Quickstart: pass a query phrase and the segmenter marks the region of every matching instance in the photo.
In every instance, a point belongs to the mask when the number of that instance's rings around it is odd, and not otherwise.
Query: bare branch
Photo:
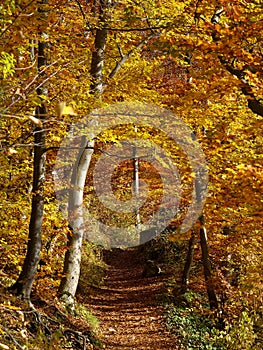
[[[66,63],[59,69],[50,75],[39,84],[31,90],[29,92],[25,93],[36,81],[47,69],[55,65],[59,60],[56,60],[51,64],[47,66],[38,73],[27,85],[23,90],[24,93],[23,96],[20,95],[8,105],[5,109],[0,112],[4,113],[7,112],[9,109],[22,99],[26,98],[29,96],[38,89],[42,87],[48,81],[59,73],[72,64],[72,62],[70,61]],[[78,64],[81,64],[87,61],[87,59],[84,59],[80,61],[79,60]]]
[[[120,47],[118,45],[119,53],[120,51],[121,60],[118,62],[116,64],[114,68],[109,75],[109,78],[113,78],[118,72],[123,65],[132,55],[135,51],[140,50],[143,46],[145,44],[157,34],[151,34],[151,35],[142,40],[137,46],[132,49],[125,55],[123,53]]]
[[[4,36],[4,34],[8,31],[9,31],[16,21],[23,13],[26,9],[28,7],[34,2],[37,0],[32,0],[22,8],[20,12],[16,15],[14,19],[5,29],[1,34],[0,37]]]
[[[92,30],[92,29],[86,17],[86,15],[80,2],[78,1],[80,0],[75,0],[79,8],[83,18],[86,24],[86,25],[91,32]]]
[[[35,65],[36,61],[35,59],[31,65],[26,67],[23,67],[19,68],[21,67],[15,68],[13,68],[17,71],[18,70],[26,70],[31,68]]]
[[[136,32],[136,31],[140,32],[144,32],[156,30],[165,29],[169,28],[174,25],[173,24],[172,22],[168,23],[167,24],[167,25],[154,26],[150,27],[143,27],[123,28],[107,27],[104,29],[110,30],[108,31],[119,32]]]

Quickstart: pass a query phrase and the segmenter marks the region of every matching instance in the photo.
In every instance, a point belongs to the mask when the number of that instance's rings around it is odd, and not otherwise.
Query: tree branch
[[[109,31],[118,32],[134,32],[138,31],[139,32],[143,32],[157,30],[171,28],[169,27],[173,26],[173,25],[172,21],[171,23],[167,23],[167,25],[154,26],[150,27],[144,27],[140,28],[140,27],[127,28],[123,28],[107,27],[105,28]]]
[[[237,69],[224,58],[223,55],[219,55],[218,57],[221,63],[229,73],[235,76],[241,83],[241,90],[243,94],[248,97],[247,98],[248,108],[254,113],[263,117],[263,104],[260,99],[257,98],[254,93],[252,88],[247,79],[247,75],[244,69]],[[211,23],[215,25],[219,23],[220,19],[221,16],[224,11],[225,10],[221,7],[217,7],[215,11],[214,15],[212,16]],[[216,41],[220,40],[217,33],[215,31],[212,35],[214,41]],[[251,68],[251,73],[253,73],[252,69]]]
[[[22,15],[24,10],[29,7],[32,3],[36,1],[37,0],[32,0],[28,3],[27,3],[15,17],[13,21],[4,29],[0,36],[0,37],[4,36],[4,35],[14,24],[18,18]]]
[[[81,4],[79,0],[75,0],[79,8],[83,18],[89,30],[92,31],[92,29],[86,17],[86,15]]]
[[[0,326],[2,327],[4,331],[12,341],[19,349],[24,350],[24,347],[20,345],[20,344],[10,332],[9,329],[8,329],[2,325]]]
[[[114,68],[109,75],[109,78],[113,78],[118,72],[123,65],[132,55],[136,50],[140,50],[143,46],[145,44],[152,38],[157,34],[151,34],[151,35],[141,41],[136,47],[132,49],[125,55],[123,53],[120,47],[118,45],[119,54],[120,52],[121,60],[118,62],[117,62]]]
[[[13,106],[22,99],[27,97],[29,96],[38,89],[40,88],[52,78],[69,66],[73,63],[70,61],[66,63],[56,71],[49,75],[41,82],[35,87],[33,89],[26,93],[26,92],[36,81],[47,69],[53,66],[60,61],[58,60],[57,60],[45,67],[29,82],[25,88],[22,88],[23,93],[24,92],[22,96],[20,95],[14,100],[3,110],[0,112],[3,114],[6,112]],[[87,61],[87,59],[84,59],[78,62],[79,65]]]

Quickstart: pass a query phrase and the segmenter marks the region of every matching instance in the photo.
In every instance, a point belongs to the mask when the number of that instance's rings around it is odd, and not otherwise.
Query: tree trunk
[[[212,272],[209,256],[207,237],[205,225],[205,218],[203,214],[199,217],[200,229],[199,233],[200,237],[200,241],[202,254],[202,261],[204,269],[204,274],[206,283],[206,287],[210,305],[210,309],[218,309],[218,303],[213,283]],[[202,174],[197,171],[195,179],[195,185],[196,199],[197,203],[201,203],[203,196],[203,189],[201,185],[202,183],[201,178]]]
[[[189,282],[189,276],[193,260],[194,252],[195,238],[196,232],[193,230],[190,237],[188,246],[188,250],[187,254],[184,268],[183,272],[182,281],[182,289],[185,291]]]
[[[133,146],[133,158],[134,172],[133,176],[134,184],[134,194],[137,201],[139,198],[139,190],[140,192],[139,183],[139,164],[138,151],[136,146]],[[136,208],[135,211],[135,226],[138,233],[140,233],[141,229],[141,221],[139,208]],[[135,132],[137,132],[137,128],[135,128]]]
[[[107,30],[103,28],[101,29],[97,29],[94,44],[94,50],[92,54],[91,71],[90,69],[91,76],[92,78],[90,87],[91,93],[99,96],[102,94],[103,90],[103,71],[102,73],[104,62],[104,52],[106,44],[107,34]]]
[[[74,299],[79,279],[81,258],[81,248],[84,230],[83,225],[82,205],[83,199],[83,193],[85,181],[93,151],[92,149],[85,149],[84,151],[80,150],[79,157],[75,165],[76,179],[74,174],[71,181],[74,188],[71,192],[69,202],[69,220],[72,231],[68,241],[68,249],[65,255],[64,266],[64,276],[61,281],[59,289],[59,294],[67,306],[70,310],[74,310]],[[98,27],[95,34],[94,43],[90,71],[91,78],[90,91],[93,94],[99,99],[103,91],[104,84],[103,81],[103,71],[105,51],[108,31],[107,26],[108,18],[107,9],[111,6],[112,0],[101,0],[95,3],[99,8]],[[131,56],[134,50],[131,50],[120,62],[116,70],[116,66],[110,75],[111,79],[130,56]],[[136,49],[140,49],[150,36],[139,43]],[[93,148],[93,142],[89,142],[88,146]]]
[[[37,93],[41,101],[41,105],[37,107],[35,115],[39,120],[39,126],[34,129],[34,151],[33,174],[32,205],[26,256],[23,265],[22,270],[17,280],[10,289],[16,291],[17,294],[21,295],[24,301],[31,305],[30,298],[32,287],[36,273],[40,257],[41,245],[41,233],[43,217],[44,197],[45,164],[46,160],[45,146],[46,132],[42,126],[47,116],[47,109],[42,96],[47,94],[47,89],[43,87],[37,90]],[[47,65],[46,52],[46,43],[39,41],[38,44],[38,70],[41,71]],[[41,5],[47,4],[48,0],[43,0],[39,5],[39,11],[45,18],[47,14],[41,9]]]
[[[63,275],[59,289],[59,293],[66,306],[70,309],[74,309],[74,299],[77,288],[80,273],[81,253],[82,242],[84,233],[83,202],[83,195],[86,177],[93,151],[92,149],[87,149],[86,146],[93,147],[94,142],[87,142],[86,137],[82,137],[81,147],[76,161],[72,175],[70,192],[69,196],[68,215],[69,224],[71,231],[68,237],[68,249],[65,256]]]
[[[68,309],[70,311],[74,310],[74,300],[80,275],[81,253],[82,240],[84,232],[83,203],[83,194],[86,177],[93,152],[94,141],[87,142],[83,137],[82,144],[82,148],[79,153],[72,175],[71,184],[73,187],[70,191],[68,210],[69,214],[69,222],[71,230],[71,233],[68,239],[68,249],[65,255],[64,266],[64,276],[61,281],[58,293]],[[92,54],[91,69],[90,68],[91,78],[91,83],[90,87],[91,93],[95,95],[99,98],[103,91],[103,75],[104,55],[107,37],[107,29],[105,29],[107,20],[105,12],[110,1],[101,0],[100,3],[99,28],[97,28],[94,41],[94,50]],[[91,147],[91,149],[85,148],[86,146]]]
[[[94,43],[94,48],[92,53],[91,70],[90,68],[91,78],[91,83],[90,87],[91,93],[97,95],[98,97],[102,94],[103,90],[103,76],[104,56],[107,38],[108,31],[106,28],[107,18],[106,11],[110,4],[112,0],[101,0],[100,3],[99,23],[98,24],[99,28],[97,28]]]
[[[211,265],[209,257],[207,238],[206,230],[204,224],[204,216],[202,215],[199,220],[201,225],[200,230],[200,241],[202,253],[202,260],[204,269],[204,273],[206,284],[207,292],[209,300],[210,308],[213,309],[217,309],[218,307],[218,303],[216,294],[214,288],[213,282]]]

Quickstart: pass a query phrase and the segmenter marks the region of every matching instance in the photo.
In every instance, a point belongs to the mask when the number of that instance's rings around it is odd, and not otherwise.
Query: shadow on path
[[[109,265],[108,275],[102,288],[94,288],[89,295],[81,296],[82,301],[86,306],[100,321],[100,327],[104,336],[103,341],[107,350],[129,349],[132,350],[178,350],[179,348],[175,337],[167,331],[165,325],[164,310],[158,303],[157,299],[162,293],[163,282],[167,280],[168,276],[164,274],[154,277],[146,278],[142,276],[143,267],[142,256],[139,255],[138,248],[130,248],[125,250],[115,249],[105,252],[104,257],[105,262]]]

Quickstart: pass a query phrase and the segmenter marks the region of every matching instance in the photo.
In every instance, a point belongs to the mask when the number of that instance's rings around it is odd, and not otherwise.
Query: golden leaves
[[[77,116],[77,113],[76,113],[71,105],[66,105],[66,102],[62,101],[64,102],[59,102],[56,107],[56,113],[58,117],[61,117],[65,115]]]

